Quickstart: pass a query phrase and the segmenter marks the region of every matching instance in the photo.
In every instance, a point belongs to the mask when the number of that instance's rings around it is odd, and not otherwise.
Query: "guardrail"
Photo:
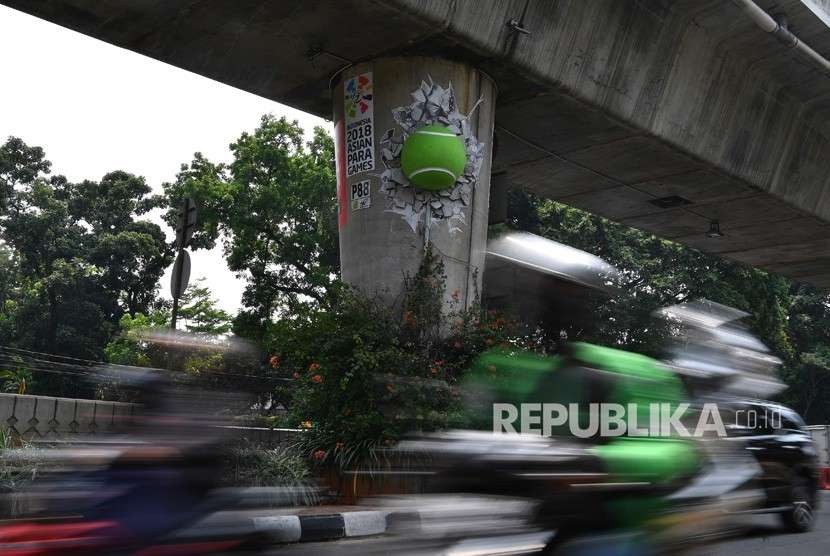
[[[0,428],[10,433],[16,438],[20,438],[30,442],[73,443],[94,441],[96,437],[116,433],[122,422],[140,409],[137,404],[107,401],[0,393]],[[239,438],[265,447],[272,448],[291,444],[302,431],[293,429],[240,426],[227,426],[222,428],[233,430]]]
[[[0,427],[12,433],[14,436],[28,440],[37,440],[47,438],[59,438],[70,435],[94,435],[113,431],[120,420],[133,414],[136,408],[135,404],[93,400],[11,394],[0,394]]]

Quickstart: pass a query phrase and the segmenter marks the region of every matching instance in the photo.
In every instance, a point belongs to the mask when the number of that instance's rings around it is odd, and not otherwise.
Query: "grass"
[[[9,457],[16,456],[22,453],[24,449],[30,449],[26,443],[7,430],[0,428],[0,514],[11,516],[19,515],[23,506],[21,501],[9,495],[21,492],[28,485],[36,480],[40,470],[40,465],[36,460],[23,457]]]

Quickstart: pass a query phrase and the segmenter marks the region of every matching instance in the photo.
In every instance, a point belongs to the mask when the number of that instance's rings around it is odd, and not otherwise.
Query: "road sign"
[[[181,249],[189,246],[191,240],[196,227],[197,217],[197,209],[195,201],[191,198],[186,198],[183,202],[177,214],[176,237],[176,246]]]
[[[191,270],[191,262],[189,252],[182,250],[179,253],[174,264],[171,280],[171,296],[175,299],[179,298],[185,291],[189,282]]]

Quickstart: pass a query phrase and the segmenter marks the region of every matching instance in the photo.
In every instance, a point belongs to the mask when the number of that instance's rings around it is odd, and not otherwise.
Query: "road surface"
[[[830,556],[830,491],[821,493],[821,504],[817,512],[817,520],[815,528],[810,532],[802,534],[790,534],[784,531],[779,524],[776,516],[763,515],[741,518],[740,524],[746,527],[744,532],[699,551],[700,556]],[[383,554],[408,553],[388,544],[388,539],[376,538],[354,539],[325,543],[304,543],[277,547],[268,554],[339,556],[355,556],[367,554]],[[422,554],[428,554],[432,551],[421,551]]]
[[[830,555],[830,491],[822,491],[820,506],[817,512],[817,521],[813,530],[803,534],[789,534],[783,531],[775,516],[755,516],[748,521],[749,530],[737,538],[721,542],[701,553],[706,556],[776,556],[780,555],[797,556],[823,556]]]

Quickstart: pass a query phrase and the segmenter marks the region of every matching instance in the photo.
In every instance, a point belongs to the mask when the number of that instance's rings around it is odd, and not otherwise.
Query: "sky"
[[[181,164],[190,161],[197,150],[213,161],[230,161],[229,144],[245,130],[254,130],[263,114],[269,113],[297,120],[307,131],[316,125],[329,126],[324,120],[297,110],[75,32],[0,5],[0,109],[0,142],[13,135],[44,149],[55,174],[63,174],[72,181],[98,180],[107,172],[118,169],[144,176],[154,190],[160,192],[162,183],[173,180]],[[192,252],[192,280],[203,276],[224,310],[236,312],[245,283],[228,270],[218,246],[216,250]],[[170,268],[161,281],[161,293],[169,298]]]

